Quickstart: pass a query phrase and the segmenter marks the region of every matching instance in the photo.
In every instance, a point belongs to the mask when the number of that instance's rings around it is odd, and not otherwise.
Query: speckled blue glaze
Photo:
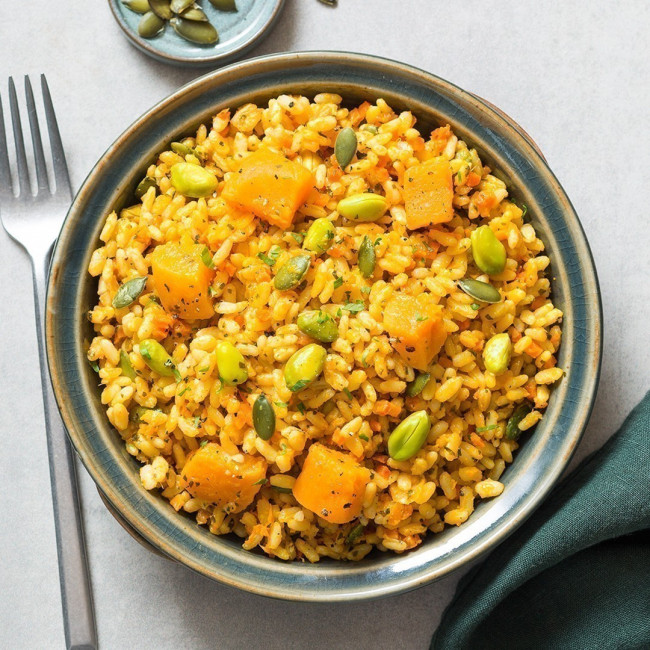
[[[237,60],[261,41],[270,31],[282,10],[285,0],[236,0],[237,12],[220,12],[207,1],[202,4],[202,8],[219,33],[219,42],[213,45],[202,45],[191,43],[176,34],[171,25],[167,25],[162,33],[151,39],[144,39],[138,35],[138,26],[141,16],[127,8],[121,0],[109,0],[109,4],[114,17],[125,35],[138,49],[161,62],[184,66],[204,67],[222,65]]]
[[[532,143],[517,125],[476,97],[421,70],[379,58],[347,53],[317,52],[268,56],[234,65],[190,83],[139,119],[115,142],[91,172],[72,205],[55,250],[48,296],[47,329],[49,362],[59,406],[77,453],[116,513],[142,537],[171,558],[221,582],[263,595],[306,601],[354,600],[392,594],[424,585],[477,558],[509,535],[537,506],[562,473],[583,433],[596,391],[601,357],[601,306],[596,275],[590,251],[578,219],[566,195]],[[234,107],[249,101],[262,101],[283,92],[312,94],[334,90],[351,102],[382,97],[397,109],[408,108],[418,116],[421,130],[447,123],[507,178],[514,196],[528,205],[531,218],[545,242],[551,259],[554,302],[565,311],[564,333],[559,362],[568,373],[554,390],[546,414],[504,475],[505,491],[498,499],[481,502],[466,525],[429,536],[419,548],[400,556],[378,553],[358,563],[323,561],[319,564],[286,563],[242,550],[238,539],[213,536],[190,518],[175,512],[159,495],[144,491],[139,482],[137,462],[128,455],[119,436],[109,425],[99,399],[98,380],[85,359],[83,342],[93,336],[85,315],[96,297],[96,281],[87,274],[88,263],[107,213],[131,201],[133,189],[158,151],[224,107]]]

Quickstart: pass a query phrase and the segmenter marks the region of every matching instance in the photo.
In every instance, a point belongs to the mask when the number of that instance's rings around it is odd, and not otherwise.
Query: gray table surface
[[[623,2],[570,0],[556,3],[525,0],[453,3],[431,0],[342,0],[334,11],[314,0],[288,0],[285,12],[270,37],[253,54],[290,50],[339,49],[379,54],[422,67],[492,101],[518,120],[537,142],[574,203],[591,244],[600,276],[605,314],[605,342],[602,378],[594,414],[572,465],[607,440],[649,386],[650,348],[648,340],[650,317],[648,211],[650,49],[646,38],[650,27],[650,4],[644,0]],[[104,508],[88,475],[81,469],[83,504],[100,642],[103,648],[355,648],[425,648],[454,590],[459,574],[414,592],[369,603],[317,605],[274,601],[223,587],[144,550],[125,533]],[[26,256],[0,231],[0,646],[11,648],[63,648],[60,601],[37,359],[30,272]],[[3,1],[0,11],[0,92],[6,102],[6,76],[47,73],[75,188],[112,141],[144,110],[198,74],[194,71],[168,67],[148,59],[126,42],[103,0],[90,3],[29,0],[20,6]]]

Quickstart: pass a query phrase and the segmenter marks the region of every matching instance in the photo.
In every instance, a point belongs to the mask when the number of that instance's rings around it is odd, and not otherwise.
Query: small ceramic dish
[[[201,45],[190,42],[179,36],[169,24],[160,34],[150,39],[142,38],[138,33],[138,25],[142,17],[125,6],[121,0],[109,0],[110,8],[115,19],[128,39],[139,49],[156,60],[181,66],[214,67],[234,61],[242,57],[269,33],[281,13],[285,0],[235,0],[238,10],[234,12],[218,11],[206,0],[202,3],[201,7],[219,34],[219,41],[213,45]]]
[[[571,203],[529,136],[507,116],[471,94],[429,73],[382,58],[335,52],[304,52],[269,56],[238,63],[195,80],[152,108],[124,132],[97,163],[74,200],[54,251],[47,303],[47,346],[51,374],[59,407],[75,448],[113,512],[130,532],[167,556],[213,579],[259,594],[303,601],[327,601],[365,599],[397,593],[429,583],[483,555],[513,532],[540,503],[563,472],[584,431],[596,391],[600,369],[602,316],[598,283],[588,244]],[[514,198],[527,205],[536,231],[545,242],[551,263],[553,302],[564,311],[562,344],[558,361],[567,374],[554,389],[543,419],[523,445],[502,478],[506,488],[500,498],[481,502],[466,524],[429,535],[419,547],[401,555],[373,553],[360,562],[287,563],[242,549],[239,537],[215,537],[188,516],[175,512],[160,495],[144,490],[139,479],[139,464],[126,452],[122,439],[107,421],[96,376],[86,360],[84,344],[94,335],[85,315],[96,300],[97,281],[87,273],[91,253],[95,249],[107,214],[132,202],[134,189],[157,153],[225,107],[234,108],[248,102],[262,103],[284,92],[313,96],[320,92],[337,92],[350,104],[382,97],[396,110],[412,110],[423,133],[446,122],[493,168],[501,171]]]

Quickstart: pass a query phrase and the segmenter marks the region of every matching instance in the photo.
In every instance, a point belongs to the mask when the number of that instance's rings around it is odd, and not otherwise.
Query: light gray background
[[[522,124],[536,140],[577,208],[593,250],[600,277],[605,311],[605,338],[603,372],[597,402],[587,433],[573,463],[601,445],[648,388],[650,299],[649,285],[648,194],[649,153],[650,7],[649,2],[503,0],[499,2],[423,0],[340,0],[338,9],[330,9],[315,0],[290,0],[273,33],[253,54],[290,50],[338,49],[380,54],[422,67],[494,102]],[[269,600],[221,586],[141,549],[106,512],[88,476],[82,471],[84,510],[100,641],[103,648],[355,648],[425,648],[458,579],[457,575],[409,594],[364,604],[313,605]],[[31,280],[26,256],[0,231],[0,645],[9,648],[63,648],[59,590],[34,329]],[[106,148],[141,112],[201,72],[172,68],[149,60],[126,41],[110,14],[106,0],[76,1],[26,0],[18,11],[15,3],[3,2],[0,11],[0,92],[6,102],[6,76],[46,72],[52,91],[75,188]]]

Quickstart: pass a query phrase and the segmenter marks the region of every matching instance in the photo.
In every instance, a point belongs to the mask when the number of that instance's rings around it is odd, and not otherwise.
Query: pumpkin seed
[[[276,419],[275,412],[271,403],[265,395],[261,393],[254,403],[252,413],[253,424],[256,432],[259,437],[264,440],[269,440],[273,435],[275,431]]]
[[[183,195],[193,198],[207,197],[213,193],[218,184],[217,178],[207,170],[199,165],[185,162],[172,165],[170,172],[171,182],[175,189]]]
[[[411,382],[407,385],[406,392],[407,397],[414,397],[420,394],[430,380],[430,373],[425,372],[420,374]]]
[[[237,385],[245,382],[248,378],[248,372],[245,360],[240,351],[231,343],[227,341],[219,341],[216,346],[215,351],[219,376],[223,382],[228,385]]]
[[[346,544],[350,545],[363,534],[365,528],[363,524],[358,524],[353,527],[346,538]]]
[[[156,15],[161,19],[166,21],[171,19],[173,15],[170,5],[170,0],[149,0],[149,4],[152,12]]]
[[[341,168],[344,169],[349,165],[357,151],[357,137],[354,130],[349,127],[345,127],[338,133],[334,148],[335,156]]]
[[[338,326],[332,317],[323,311],[317,310],[307,311],[300,314],[297,319],[297,325],[300,330],[315,339],[322,342],[330,343],[337,339],[339,335]]]
[[[293,257],[284,264],[278,271],[274,279],[274,285],[276,289],[283,291],[292,289],[296,287],[301,283],[308,271],[311,263],[311,255],[302,254]]]
[[[370,238],[366,235],[363,239],[358,252],[358,266],[361,273],[365,278],[371,277],[374,272],[376,263],[376,255],[374,245]]]
[[[337,5],[337,0],[319,0],[321,3],[331,7],[336,7]]]
[[[130,10],[140,14],[144,14],[151,10],[150,8],[148,0],[122,0],[123,4]]]
[[[317,344],[308,344],[294,353],[287,362],[284,369],[284,376],[286,384],[290,391],[295,392],[301,390],[310,384],[320,375],[323,370],[327,354],[326,349]]]
[[[203,22],[187,20],[176,17],[170,21],[176,33],[186,40],[195,43],[203,45],[216,44],[219,39],[218,31],[208,22]]]
[[[136,379],[136,373],[130,361],[129,355],[123,350],[120,350],[120,357],[119,366],[122,372],[122,375],[132,380]]]
[[[198,7],[193,7],[181,13],[181,17],[186,20],[204,22],[208,21],[208,16]]]
[[[505,269],[507,255],[505,248],[488,225],[482,225],[471,233],[472,254],[476,264],[481,270],[489,275],[493,275],[501,273]]]
[[[165,21],[160,18],[150,10],[142,16],[138,26],[138,34],[143,38],[152,38],[158,34],[164,27]]]
[[[194,4],[194,0],[171,0],[170,8],[172,12],[176,14],[180,14],[189,8]]]
[[[323,217],[315,220],[310,226],[306,234],[303,245],[306,250],[310,250],[318,255],[327,251],[332,246],[335,235],[335,229],[331,221]]]
[[[501,333],[491,337],[485,345],[483,352],[483,357],[486,369],[495,375],[499,375],[506,371],[511,358],[512,348],[512,344],[508,333]]]
[[[144,276],[145,277],[135,277],[120,286],[112,302],[112,306],[117,309],[126,307],[133,303],[144,290],[148,277]]]
[[[209,0],[212,5],[217,9],[221,11],[230,12],[237,11],[237,7],[235,1],[236,0]]]
[[[181,380],[181,376],[174,362],[165,349],[159,342],[154,339],[145,339],[139,343],[138,347],[141,356],[150,369],[162,376],[174,376],[177,382]]]
[[[516,408],[507,422],[505,435],[506,439],[517,440],[522,432],[519,428],[519,424],[532,410],[532,404],[525,402]]]
[[[363,222],[372,222],[382,217],[388,208],[388,204],[385,198],[377,194],[371,193],[363,193],[344,198],[337,204],[337,210],[341,216],[351,220]]]
[[[458,281],[457,284],[461,290],[476,300],[486,303],[497,303],[501,301],[501,296],[498,290],[490,284],[470,278],[465,278]]]
[[[188,155],[197,155],[194,149],[182,143],[178,142],[172,142],[170,146],[171,150],[177,154],[184,157]]]
[[[136,198],[140,199],[152,187],[157,187],[156,180],[152,178],[147,176],[136,186],[135,193]]]
[[[401,422],[393,431],[390,435],[388,441],[388,449],[390,457],[398,461],[404,461],[409,459],[416,455],[423,445],[428,435],[431,425],[429,417],[425,410],[420,410],[410,415]]]

